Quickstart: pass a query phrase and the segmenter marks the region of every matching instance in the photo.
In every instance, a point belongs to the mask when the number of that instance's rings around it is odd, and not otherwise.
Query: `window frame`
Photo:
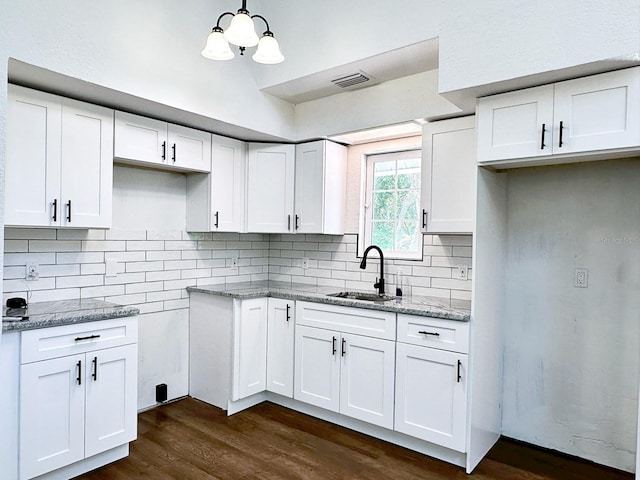
[[[407,153],[415,154],[417,158],[422,159],[422,148],[420,144],[410,145],[397,148],[391,148],[379,150],[374,150],[363,152],[361,159],[361,185],[359,217],[359,228],[357,257],[361,257],[364,250],[367,246],[371,244],[372,228],[372,204],[373,170],[374,158],[384,156],[396,154],[401,156]],[[398,260],[421,261],[423,257],[424,232],[422,230],[419,218],[417,218],[417,224],[420,237],[418,250],[414,252],[384,252],[386,258]],[[422,186],[420,185],[418,189],[419,206],[422,204]],[[422,185],[424,175],[422,161],[420,161],[420,180]]]

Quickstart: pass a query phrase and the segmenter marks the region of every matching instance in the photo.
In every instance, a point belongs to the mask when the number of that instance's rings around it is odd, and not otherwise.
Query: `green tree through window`
[[[421,254],[422,241],[419,220],[421,177],[421,159],[419,150],[397,152],[372,155],[367,156],[367,187],[366,198],[365,241],[379,246],[385,251],[385,255],[408,258],[414,258]]]

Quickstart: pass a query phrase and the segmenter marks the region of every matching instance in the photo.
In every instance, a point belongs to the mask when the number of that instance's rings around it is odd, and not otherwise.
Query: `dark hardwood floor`
[[[270,403],[264,403],[230,417],[225,416],[224,412],[207,404],[188,398],[139,414],[138,440],[132,443],[129,457],[77,478],[84,480],[118,480],[145,479],[162,480],[219,479],[223,480],[250,479],[301,479],[334,480],[351,479],[374,480],[464,480],[632,480],[632,475],[521,445],[515,442],[501,440],[471,475],[466,475],[463,469]]]

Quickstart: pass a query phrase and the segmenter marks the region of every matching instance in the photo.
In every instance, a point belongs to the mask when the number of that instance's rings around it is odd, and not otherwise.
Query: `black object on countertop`
[[[27,303],[25,299],[20,297],[15,297],[7,299],[6,306],[9,308],[25,308],[27,307]]]

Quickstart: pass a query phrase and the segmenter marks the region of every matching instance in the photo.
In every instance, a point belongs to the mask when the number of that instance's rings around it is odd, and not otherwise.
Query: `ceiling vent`
[[[331,83],[341,88],[346,88],[365,83],[371,80],[371,76],[361,71],[353,74],[344,76],[331,80]]]

